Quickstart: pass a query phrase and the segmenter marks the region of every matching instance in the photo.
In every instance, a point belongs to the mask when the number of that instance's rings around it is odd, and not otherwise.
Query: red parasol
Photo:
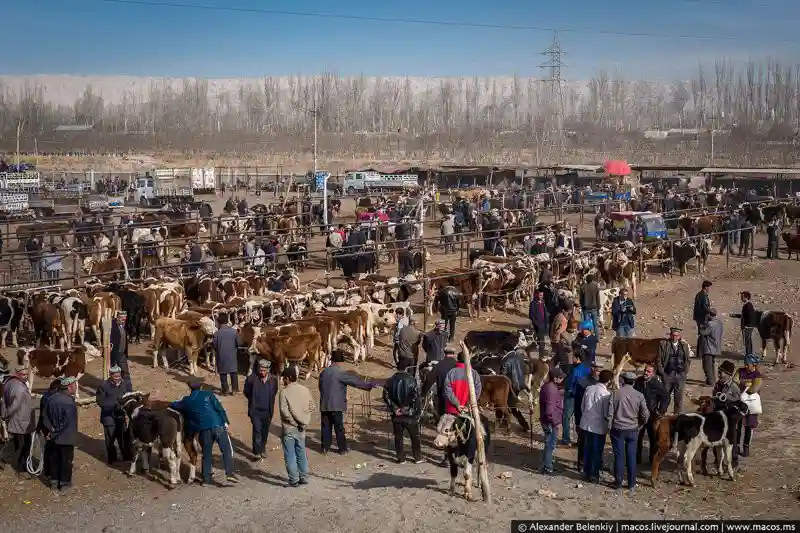
[[[607,174],[611,175],[620,176],[626,176],[631,174],[631,169],[627,162],[623,160],[608,160],[603,166]]]

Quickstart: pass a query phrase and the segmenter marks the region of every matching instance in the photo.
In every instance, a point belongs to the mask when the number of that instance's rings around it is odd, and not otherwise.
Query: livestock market
[[[83,531],[184,530],[199,527],[250,528],[246,517],[269,512],[270,523],[306,531],[325,523],[337,530],[369,531],[386,522],[399,531],[417,531],[436,513],[435,528],[454,529],[469,521],[495,532],[523,514],[546,518],[680,519],[690,517],[797,519],[800,402],[791,329],[800,308],[800,209],[791,185],[799,169],[700,169],[692,180],[644,182],[635,165],[611,160],[583,175],[584,166],[543,169],[539,177],[466,187],[450,186],[431,169],[407,179],[385,178],[360,192],[336,187],[323,194],[297,182],[268,188],[216,179],[212,192],[145,207],[130,194],[114,210],[63,217],[7,218],[0,226],[0,364],[2,368],[2,456],[0,517],[31,532],[50,530],[53,515]],[[218,521],[200,514],[202,508],[218,509]],[[719,177],[742,176],[738,189]]]

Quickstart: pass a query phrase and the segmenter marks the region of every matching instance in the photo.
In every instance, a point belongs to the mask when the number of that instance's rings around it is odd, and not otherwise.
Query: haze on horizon
[[[800,60],[800,37],[795,36],[800,17],[800,3],[795,0],[671,0],[656,4],[622,0],[575,0],[569,3],[534,3],[517,0],[500,0],[488,4],[471,0],[411,1],[379,5],[363,0],[350,0],[334,3],[317,0],[277,0],[267,3],[255,0],[166,0],[32,0],[22,3],[0,0],[7,23],[3,29],[7,42],[23,44],[4,59],[0,74],[7,76],[54,74],[105,76],[232,78],[335,72],[341,75],[400,76],[546,76],[538,66],[547,60],[541,53],[549,46],[556,28],[565,54],[564,78],[574,80],[587,79],[601,66],[633,78],[669,80],[686,76],[701,64],[723,57],[735,63],[769,58],[792,63]],[[409,19],[433,22],[412,24]]]

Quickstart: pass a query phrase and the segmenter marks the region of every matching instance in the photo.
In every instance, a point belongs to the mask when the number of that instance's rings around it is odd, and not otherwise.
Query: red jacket
[[[446,378],[444,387],[445,391],[445,411],[447,414],[458,415],[460,411],[459,407],[469,405],[469,390],[464,363],[458,362],[455,367],[449,371]],[[479,374],[473,368],[472,372],[475,389],[476,399],[480,397],[482,385]]]

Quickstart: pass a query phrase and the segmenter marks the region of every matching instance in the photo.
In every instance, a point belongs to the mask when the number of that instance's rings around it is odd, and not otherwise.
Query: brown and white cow
[[[759,335],[762,340],[762,358],[766,359],[768,342],[772,340],[773,345],[776,355],[776,360],[775,364],[788,363],[788,350],[791,340],[793,321],[793,317],[782,311],[764,311],[759,313],[758,331]]]
[[[217,329],[212,320],[207,317],[200,318],[195,325],[184,321],[166,317],[162,317],[155,320],[155,333],[153,339],[153,367],[158,369],[158,355],[161,348],[173,347],[184,351],[188,359],[190,376],[196,374],[199,351],[204,345],[207,338],[214,335]],[[163,368],[169,368],[166,353],[162,356]]]
[[[105,340],[101,334],[102,330],[102,321],[106,318],[110,320],[116,317],[117,313],[123,309],[120,297],[113,293],[109,292],[98,292],[93,297],[83,300],[86,305],[87,319],[87,325],[91,328],[99,347],[103,346]],[[109,334],[109,332],[104,333]]]
[[[38,348],[34,347],[20,349],[17,353],[17,364],[27,366],[30,370],[28,381],[29,390],[33,390],[33,374],[43,378],[75,377],[78,381],[85,374],[87,363],[97,357],[102,355],[98,349],[85,342],[81,345],[70,350],[54,350],[47,348]],[[78,395],[76,391],[76,399]]]

